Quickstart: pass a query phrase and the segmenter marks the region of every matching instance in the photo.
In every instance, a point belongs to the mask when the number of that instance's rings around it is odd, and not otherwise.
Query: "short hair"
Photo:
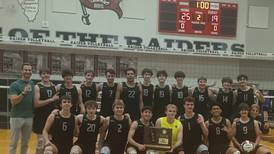
[[[50,69],[46,68],[43,68],[39,70],[39,75],[43,74],[41,73],[46,73],[51,74]]]
[[[198,82],[201,80],[207,81],[207,78],[203,76],[202,76],[198,78],[197,81]]]
[[[105,75],[107,75],[107,73],[109,73],[115,75],[116,74],[114,69],[108,69],[105,71]]]
[[[253,108],[258,108],[256,109],[260,110],[260,106],[256,104],[252,104],[250,108],[252,109]]]
[[[143,111],[148,110],[152,112],[152,107],[148,106],[144,106],[141,110],[141,112],[145,112]]]
[[[124,73],[127,74],[128,71],[133,71],[135,75],[136,73],[136,69],[135,69],[131,67],[130,67],[126,69]]]
[[[221,109],[222,109],[222,105],[220,103],[214,102],[213,102],[210,107],[210,109],[211,111],[213,107],[216,106],[217,106]]]
[[[184,98],[183,103],[184,105],[185,103],[186,102],[193,102],[194,104],[195,100],[193,97],[189,96],[188,96]]]
[[[161,70],[157,72],[156,76],[159,77],[160,75],[164,75],[166,78],[168,76],[167,72],[165,70]]]
[[[244,74],[239,74],[237,77],[237,81],[240,81],[242,79],[248,80],[248,76]]]
[[[117,100],[115,100],[112,106],[112,110],[113,108],[114,110],[115,106],[119,105],[125,107],[125,105],[123,101],[124,100],[119,99]]]
[[[142,70],[142,75],[143,77],[145,73],[147,73],[151,74],[152,77],[153,75],[153,73],[151,69],[145,68]]]
[[[32,68],[32,65],[30,63],[26,62],[21,65],[21,70],[23,70],[24,66],[31,66]]]
[[[240,111],[245,110],[249,111],[249,105],[245,103],[243,103],[239,104],[239,108],[238,106],[239,110]]]
[[[62,76],[63,78],[67,76],[73,76],[73,75],[72,71],[68,69],[64,69],[62,72]]]
[[[166,112],[168,108],[175,108],[177,112],[177,110],[178,110],[176,105],[174,104],[168,104],[167,106],[166,104],[165,110]]]
[[[68,100],[72,101],[72,100],[71,96],[66,95],[62,95],[64,96],[61,96],[60,101],[61,102],[64,100]]]
[[[97,110],[98,106],[98,105],[96,101],[92,100],[89,100],[85,102],[85,108],[91,107],[95,107]]]
[[[226,82],[232,84],[233,82],[233,80],[229,77],[223,77],[221,81],[222,83],[222,84]]]
[[[185,78],[185,73],[182,71],[177,71],[176,73],[175,71],[174,78],[177,79],[175,78],[179,77]]]
[[[85,75],[89,74],[87,73],[92,73],[93,76],[95,76],[95,72],[92,70],[86,70],[84,74]]]

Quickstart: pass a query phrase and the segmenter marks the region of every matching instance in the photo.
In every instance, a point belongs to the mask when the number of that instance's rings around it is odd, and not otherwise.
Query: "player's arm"
[[[160,128],[161,126],[161,121],[159,117],[156,121],[155,126],[155,127]]]
[[[42,107],[49,104],[54,102],[59,99],[59,93],[57,93],[50,98],[49,98],[45,100],[40,100],[40,89],[38,85],[35,85],[34,91],[35,89],[34,102],[34,107],[37,108]]]
[[[13,106],[20,103],[23,99],[28,93],[27,87],[25,86],[23,90],[24,91],[19,90],[15,85],[16,84],[12,84],[9,89],[9,97],[11,101],[11,103]]]
[[[256,139],[254,147],[257,147],[255,146],[259,145],[261,138],[261,133],[258,122],[257,120],[254,120],[254,126],[256,135]]]
[[[234,90],[233,93],[233,105],[235,105],[237,101],[237,97],[238,95],[237,90]]]
[[[200,126],[202,130],[203,136],[206,138],[208,135],[208,130],[205,124],[203,116],[200,114],[198,114],[198,116],[197,123],[201,125]]]
[[[79,136],[80,131],[80,127],[82,123],[83,118],[83,114],[80,114],[76,116],[75,119],[75,123],[76,121],[75,127],[76,129],[74,131],[74,136]]]
[[[209,121],[206,121],[205,124],[206,127],[209,131]],[[207,139],[208,139],[208,136],[204,137]]]
[[[259,104],[263,104],[265,99],[264,98],[264,97],[260,90],[256,88],[258,87],[254,86],[256,85],[252,86],[253,90],[254,90],[254,94],[257,98],[259,102]]]
[[[128,142],[132,145],[138,148],[138,150],[143,151],[145,150],[145,146],[142,144],[136,142],[133,138],[134,135],[137,127],[138,125],[137,121],[134,121],[131,125],[128,135]]]
[[[99,134],[99,140],[98,149],[101,149],[103,141],[105,137],[105,135],[103,133],[104,129],[103,131],[103,128],[106,120],[107,119],[102,116],[100,116],[100,127],[99,132],[100,136]]]
[[[49,132],[52,125],[53,124],[55,115],[54,114],[50,114],[48,117],[43,130],[43,136],[45,140],[45,146],[48,146],[52,144],[49,139]]]
[[[118,84],[116,91],[115,99],[120,99],[120,98],[122,91],[122,84]]]
[[[100,129],[100,134],[99,143],[99,147],[102,147],[104,141],[106,136],[107,130],[109,125],[110,117],[106,117],[103,122],[102,127]]]
[[[143,103],[143,99],[142,90],[143,92],[141,85],[142,84],[138,84],[139,90],[140,90],[139,103],[140,113],[141,115],[141,111],[144,105]]]
[[[180,123],[178,132],[177,136],[177,140],[173,147],[172,146],[172,151],[176,148],[182,144],[183,136],[183,128],[181,123]]]
[[[208,95],[210,100],[216,100],[217,99],[217,95],[215,94],[214,93],[209,87],[208,91]]]
[[[232,141],[234,145],[235,146],[242,151],[243,151],[241,146],[241,142],[240,144],[235,137],[236,133],[236,122],[233,122],[232,127],[232,132],[233,138],[232,136]]]
[[[227,134],[228,139],[230,139],[231,140],[233,136],[232,127],[230,121],[228,119],[224,119],[226,120],[226,124],[225,124],[223,129]]]
[[[82,92],[81,88],[78,88],[77,86],[78,98],[78,102],[80,109],[80,113],[85,113],[85,109],[84,104],[82,98]]]

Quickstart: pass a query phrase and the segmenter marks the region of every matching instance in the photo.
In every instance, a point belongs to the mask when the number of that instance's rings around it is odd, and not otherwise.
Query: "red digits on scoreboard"
[[[218,15],[212,15],[212,19],[211,17],[212,22],[214,22],[218,23],[219,22],[219,18]]]
[[[190,16],[188,12],[182,12],[181,19],[184,20],[190,20]]]

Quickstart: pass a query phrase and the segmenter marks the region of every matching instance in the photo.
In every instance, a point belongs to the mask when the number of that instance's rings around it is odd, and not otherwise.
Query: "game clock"
[[[191,34],[204,35],[215,36],[232,37],[236,37],[237,27],[237,20],[238,4],[234,3],[223,3],[210,1],[198,0],[159,0],[159,19],[158,28],[159,32],[173,33],[182,34]]]

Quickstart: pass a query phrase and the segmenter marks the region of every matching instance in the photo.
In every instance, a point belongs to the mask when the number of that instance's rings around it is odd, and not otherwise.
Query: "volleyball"
[[[247,141],[242,142],[241,146],[244,151],[245,152],[249,153],[249,152],[253,151],[255,147],[254,148],[254,143],[250,141],[246,140]]]

